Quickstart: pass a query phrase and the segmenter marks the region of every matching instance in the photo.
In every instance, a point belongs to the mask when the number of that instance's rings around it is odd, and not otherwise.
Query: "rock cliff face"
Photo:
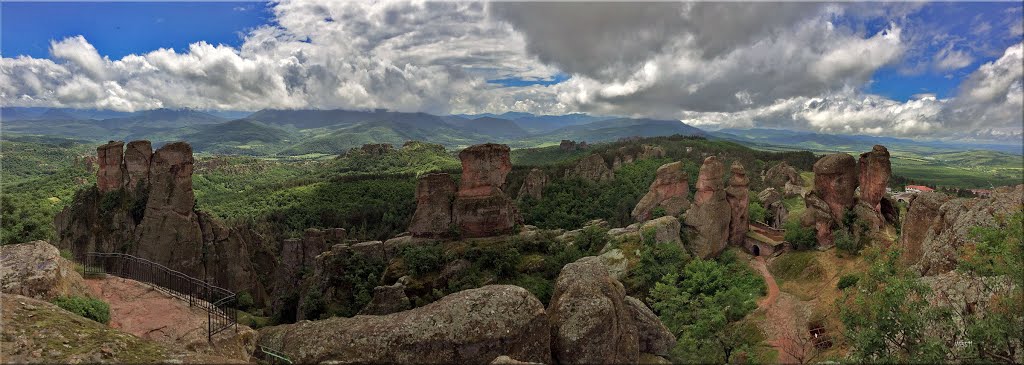
[[[703,161],[696,184],[697,192],[695,193],[694,204],[684,214],[684,222],[687,233],[691,238],[690,245],[690,251],[702,258],[716,257],[725,249],[729,234],[729,228],[732,214],[723,184],[724,165],[714,156],[710,156]]]
[[[449,235],[454,225],[464,237],[482,237],[509,233],[515,224],[521,221],[516,205],[501,188],[507,175],[511,171],[510,150],[508,146],[496,144],[482,144],[469,147],[459,153],[463,169],[459,188],[456,190],[450,177],[446,174],[429,174],[419,179],[417,187],[417,209],[410,225],[410,232],[416,237],[439,237]]]
[[[639,356],[639,339],[636,324],[633,319],[633,313],[626,301],[625,291],[621,283],[611,277],[603,264],[595,257],[587,257],[564,266],[556,282],[548,309],[550,320],[553,357],[556,362],[562,364],[610,364],[637,363]]]
[[[749,216],[749,191],[748,187],[749,183],[744,167],[737,161],[732,164],[731,169],[732,174],[729,180],[729,185],[726,189],[727,200],[730,206],[731,217],[730,222],[729,243],[733,245],[742,245],[746,238],[746,234],[748,230]]]
[[[838,153],[825,156],[816,162],[813,169],[815,174],[814,191],[828,206],[833,217],[842,217],[845,210],[853,208],[855,201],[855,191],[858,185],[857,169],[856,162],[850,154]]]
[[[688,194],[688,178],[681,161],[663,165],[658,168],[655,179],[650,186],[648,193],[644,195],[633,210],[632,216],[638,223],[652,218],[652,212],[659,207],[664,209],[666,215],[677,216],[689,207]]]
[[[521,187],[517,196],[517,200],[522,201],[525,197],[529,197],[535,200],[540,200],[542,197],[543,188],[547,186],[548,182],[548,177],[543,170],[533,167],[526,177]]]
[[[598,182],[610,180],[614,177],[614,173],[607,165],[601,155],[596,154],[592,154],[577,162],[572,168],[568,169],[565,173],[565,178],[576,178]]]
[[[550,331],[543,305],[526,290],[515,286],[493,285],[451,294],[431,304],[411,310],[380,316],[335,317],[331,319],[270,327],[260,330],[259,344],[286,352],[296,363],[314,363],[330,361],[340,361],[350,363],[440,363],[485,364],[502,355],[528,362],[551,363]]]
[[[879,145],[875,145],[871,151],[861,154],[858,164],[859,181],[860,191],[860,201],[864,202],[871,207],[877,212],[881,211],[880,203],[885,194],[888,181],[891,175],[890,155],[887,149],[883,146]]]
[[[44,241],[34,241],[29,243],[17,244],[12,244],[0,246],[0,257],[4,261],[0,268],[0,288],[3,294],[21,295],[48,301],[60,296],[83,296],[89,293],[83,279],[75,270],[73,263],[61,257],[58,249]]]
[[[127,253],[143,257],[195,277],[213,279],[219,286],[238,291],[247,290],[258,300],[265,299],[264,283],[255,277],[258,271],[253,261],[253,253],[263,245],[259,235],[233,228],[228,229],[211,217],[195,209],[191,178],[194,164],[191,147],[183,142],[171,143],[150,154],[151,144],[147,141],[134,141],[122,152],[123,143],[113,142],[98,148],[100,167],[97,172],[97,188],[80,191],[68,207],[56,216],[54,224],[59,238],[58,247],[70,249],[76,256],[91,251]],[[263,266],[261,271],[268,272],[274,268]]]
[[[124,174],[123,151],[124,143],[120,141],[112,141],[97,148],[97,156],[99,165],[97,175],[97,186],[100,192],[104,193],[116,190],[122,188],[124,184]]]
[[[439,237],[452,233],[452,205],[456,192],[456,185],[449,175],[445,173],[425,174],[418,179],[416,193],[417,208],[414,214],[408,231],[417,237]]]
[[[959,258],[959,250],[973,240],[970,233],[973,228],[979,226],[998,227],[998,217],[1007,218],[1024,208],[1024,185],[996,188],[988,198],[960,198],[952,199],[940,193],[922,193],[911,200],[906,219],[903,224],[901,240],[904,262],[911,265],[923,275],[929,276],[945,273],[955,269]]]

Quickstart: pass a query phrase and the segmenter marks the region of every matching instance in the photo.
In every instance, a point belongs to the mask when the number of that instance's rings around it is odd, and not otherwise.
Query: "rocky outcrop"
[[[802,214],[801,219],[801,225],[805,227],[813,227],[816,232],[816,238],[819,246],[826,247],[831,247],[833,244],[832,226],[836,224],[837,220],[831,215],[831,209],[825,201],[818,197],[817,193],[813,191],[805,195],[805,202],[806,208]]]
[[[617,170],[625,164],[627,164],[642,160],[665,157],[666,153],[662,147],[658,146],[647,145],[633,146],[627,146],[621,147],[617,150],[613,159],[612,170]]]
[[[73,263],[61,257],[58,248],[44,241],[34,241],[28,243],[4,245],[0,246],[0,288],[4,294],[21,295],[48,301],[60,296],[83,296],[87,294],[88,290],[82,277],[75,271]]]
[[[511,170],[510,150],[508,146],[488,143],[469,147],[460,152],[459,156],[462,162],[462,173],[460,186],[453,204],[453,220],[462,235],[466,237],[483,237],[509,233],[517,222],[521,220],[514,203],[501,188],[507,175]]]
[[[766,223],[773,228],[777,229],[781,229],[787,218],[788,214],[788,210],[782,200],[783,196],[775,188],[769,187],[758,194],[758,199],[768,212],[767,222]]]
[[[728,186],[726,189],[726,195],[730,208],[731,216],[729,228],[729,243],[737,246],[742,245],[745,240],[749,222],[749,191],[748,187],[749,183],[744,167],[736,160],[731,167],[731,175]]]
[[[797,170],[783,161],[765,171],[762,175],[763,180],[768,186],[785,192],[787,197],[796,196],[792,193],[797,193],[798,190],[802,190],[803,180]]]
[[[858,163],[858,167],[860,194],[859,200],[865,203],[877,212],[881,212],[880,202],[885,194],[888,181],[891,176],[890,154],[884,146],[878,145],[874,145],[872,151],[861,154]]]
[[[585,257],[573,263],[565,265],[557,278],[549,306],[551,347],[554,361],[561,364],[610,364],[637,363],[639,356],[639,341],[636,324],[633,319],[633,314],[626,301],[625,291],[621,283],[612,278],[600,260],[595,257]]]
[[[138,226],[136,243],[138,255],[147,259],[170,266],[193,276],[201,275],[204,266],[203,257],[203,239],[198,217],[194,211],[195,201],[192,186],[193,157],[191,147],[185,142],[176,142],[164,146],[153,154],[150,170],[151,187],[145,209],[144,217]]]
[[[783,198],[782,194],[778,192],[775,188],[769,187],[757,194],[758,199],[764,206],[768,206],[776,202],[780,202]]]
[[[1024,206],[1024,184],[1013,187],[1002,187],[995,189],[988,198],[960,198],[952,199],[940,193],[922,193],[913,198],[902,228],[901,245],[903,249],[903,260],[923,275],[938,275],[955,269],[959,260],[961,248],[973,241],[971,231],[976,227],[999,227],[999,219],[1009,218],[1013,214],[1021,211]]]
[[[654,236],[655,242],[664,243],[670,243],[683,244],[680,236],[681,228],[681,223],[675,216],[665,216],[643,223],[640,228],[640,231],[645,232],[651,232]]]
[[[640,300],[630,296],[626,296],[626,304],[630,311],[633,321],[637,325],[640,352],[662,356],[668,356],[670,351],[676,345],[676,338],[652,311]]]
[[[587,143],[584,141],[577,142],[572,140],[561,140],[559,147],[560,151],[574,151],[587,149],[588,147]]]
[[[674,162],[660,166],[657,171],[655,179],[651,184],[648,191],[637,204],[631,214],[634,220],[640,222],[651,219],[653,211],[659,208],[663,209],[666,215],[677,216],[689,207],[688,194],[688,178],[681,162]]]
[[[592,154],[580,160],[572,167],[565,172],[565,178],[576,178],[598,182],[610,180],[614,178],[614,173],[607,165],[604,159],[598,154]]]
[[[396,284],[388,286],[378,286],[373,289],[373,296],[369,303],[358,313],[362,315],[383,315],[400,312],[412,308],[409,299],[405,293],[405,286],[397,282]]]
[[[517,286],[493,285],[451,294],[435,302],[419,308],[381,316],[336,317],[318,321],[307,321],[261,329],[259,344],[289,354],[295,363],[313,363],[335,361],[350,363],[441,363],[486,364],[503,355],[519,360],[530,362],[551,363],[550,331],[543,305],[529,292]]]
[[[815,174],[814,191],[828,206],[833,217],[842,217],[846,210],[853,208],[855,201],[855,192],[858,186],[858,181],[856,161],[849,154],[839,153],[825,156],[816,162],[813,169]]]
[[[696,184],[697,192],[695,193],[694,204],[685,212],[683,220],[687,234],[691,238],[689,242],[689,251],[702,258],[709,258],[716,257],[725,249],[729,234],[729,229],[731,218],[731,210],[723,184],[724,165],[714,156],[710,156],[703,161]]]
[[[526,196],[536,201],[541,199],[543,190],[549,182],[548,177],[543,170],[533,167],[526,177],[521,187],[517,196],[517,200],[522,201]]]
[[[97,148],[98,165],[97,176],[97,186],[101,194],[120,189],[124,186],[124,181],[125,169],[123,161],[123,151],[124,143],[121,141],[110,141],[110,142]]]
[[[125,184],[124,186],[127,190],[135,192],[149,188],[150,174],[150,166],[153,153],[151,141],[143,140],[129,142],[124,152],[125,178]]]
[[[456,185],[450,176],[445,173],[434,173],[421,176],[417,181],[416,194],[416,209],[409,227],[409,232],[416,237],[441,237],[452,233],[452,205],[456,192]]]

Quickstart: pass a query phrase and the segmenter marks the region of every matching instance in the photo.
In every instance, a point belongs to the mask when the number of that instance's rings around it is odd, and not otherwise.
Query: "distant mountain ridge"
[[[1021,144],[974,143],[946,141],[920,141],[906,138],[860,135],[836,135],[802,131],[763,128],[741,129],[729,128],[711,132],[711,135],[724,139],[747,143],[782,146],[821,151],[850,150],[860,150],[869,149],[872,145],[881,144],[891,148],[901,149],[911,152],[928,154],[942,152],[977,150],[987,150],[1019,155],[1024,154]]]

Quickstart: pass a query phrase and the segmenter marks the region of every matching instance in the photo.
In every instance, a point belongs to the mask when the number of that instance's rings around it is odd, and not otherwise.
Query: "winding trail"
[[[770,337],[767,341],[778,353],[776,363],[790,364],[800,362],[790,353],[798,353],[799,347],[792,338],[801,331],[794,318],[796,309],[792,300],[780,300],[780,289],[773,276],[768,269],[764,256],[756,256],[749,261],[750,266],[760,273],[763,277],[767,286],[768,292],[766,296],[758,302],[758,308],[765,311],[767,328],[766,335]]]

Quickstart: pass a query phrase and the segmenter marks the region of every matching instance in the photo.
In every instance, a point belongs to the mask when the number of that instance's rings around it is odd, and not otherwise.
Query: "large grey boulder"
[[[627,295],[626,301],[634,322],[638,328],[639,348],[640,352],[663,356],[668,356],[671,349],[675,346],[676,338],[652,311],[641,300]]]
[[[59,296],[82,296],[89,292],[82,278],[75,270],[73,263],[61,257],[58,249],[44,241],[34,241],[28,243],[4,245],[0,247],[0,287],[3,293],[20,295],[45,300],[51,300]]]

